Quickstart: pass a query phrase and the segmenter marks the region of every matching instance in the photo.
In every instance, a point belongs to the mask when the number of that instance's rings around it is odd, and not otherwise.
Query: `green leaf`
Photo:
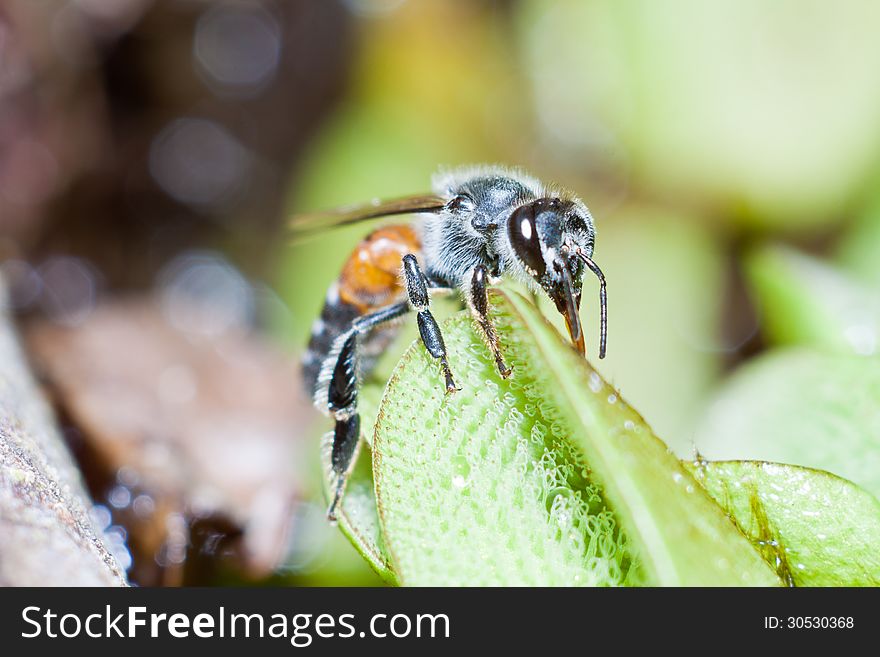
[[[442,325],[450,362],[462,391],[445,395],[436,363],[419,343],[413,345],[395,370],[382,402],[374,437],[373,466],[383,534],[400,582],[412,585],[544,584],[779,585],[779,579],[720,509],[634,411],[573,351],[531,303],[518,294],[493,294],[494,317],[514,376],[502,381],[468,314],[455,315]]]
[[[866,206],[858,215],[853,224],[846,229],[835,250],[835,260],[848,271],[867,283],[875,286],[880,284],[880,259],[878,255],[880,251],[880,186],[876,177],[870,187],[874,190]]]
[[[876,495],[880,493],[880,359],[826,354],[794,348],[776,350],[752,360],[739,369],[718,392],[696,434],[696,447],[711,460],[746,459],[788,463],[826,470],[846,478]]]
[[[752,290],[763,320],[763,329],[769,341],[777,345],[807,345],[833,353],[868,355],[876,353],[880,339],[880,292],[830,265],[785,247],[765,247],[751,254],[746,263],[747,271]]]
[[[683,463],[752,541],[784,581],[796,586],[880,586],[880,502],[870,494],[848,481],[823,471],[765,462],[741,461],[717,462],[696,461]]]

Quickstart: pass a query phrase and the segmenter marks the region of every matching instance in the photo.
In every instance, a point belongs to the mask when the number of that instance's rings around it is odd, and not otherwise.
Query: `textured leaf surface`
[[[737,461],[723,462],[697,462],[684,464],[720,505],[735,519],[737,524],[773,566],[783,581],[798,586],[880,586],[880,502],[867,492],[846,480],[822,471],[774,463]]]
[[[732,585],[779,584],[778,579],[744,537],[643,421],[562,339],[530,303],[518,295],[493,295],[497,323],[514,376],[501,381],[468,315],[460,314],[443,323],[449,358],[462,391],[445,396],[437,365],[418,343],[409,349],[390,380],[375,427],[373,462],[381,524],[394,567],[402,583],[462,585],[499,584],[585,584]]]

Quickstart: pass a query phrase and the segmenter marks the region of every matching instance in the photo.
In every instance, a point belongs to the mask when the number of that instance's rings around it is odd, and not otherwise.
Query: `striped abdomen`
[[[360,242],[347,260],[340,276],[330,287],[319,319],[314,323],[308,349],[303,361],[303,376],[308,389],[315,394],[321,369],[330,354],[336,339],[348,330],[355,319],[403,299],[406,295],[400,276],[402,257],[410,252],[418,257],[422,247],[416,233],[409,225],[391,225],[377,229]],[[361,375],[369,372],[376,358],[394,337],[395,327],[391,325],[375,329],[361,341]]]

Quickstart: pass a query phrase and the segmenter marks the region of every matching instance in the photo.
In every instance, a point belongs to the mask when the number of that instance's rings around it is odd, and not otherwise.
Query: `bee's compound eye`
[[[536,276],[542,276],[545,272],[546,266],[542,255],[535,217],[535,209],[533,204],[528,204],[520,207],[512,213],[508,221],[508,231],[510,242],[516,254],[527,268]]]

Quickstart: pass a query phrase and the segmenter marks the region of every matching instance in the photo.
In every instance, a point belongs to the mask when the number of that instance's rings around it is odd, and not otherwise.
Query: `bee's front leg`
[[[432,357],[439,360],[444,374],[447,393],[455,392],[458,388],[455,383],[448,363],[446,349],[440,329],[429,309],[430,298],[428,292],[427,281],[419,266],[415,256],[409,254],[403,257],[403,270],[406,288],[410,304],[416,309],[419,330],[422,341]]]
[[[497,331],[489,315],[488,288],[488,271],[485,265],[478,265],[473,272],[470,287],[466,295],[467,301],[470,308],[485,336],[499,372],[503,378],[508,378],[512,373],[512,369],[505,364],[499,343]]]

